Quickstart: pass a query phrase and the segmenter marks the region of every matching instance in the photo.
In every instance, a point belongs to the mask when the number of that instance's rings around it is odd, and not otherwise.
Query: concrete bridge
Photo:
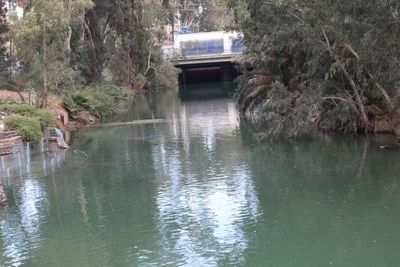
[[[164,46],[163,49],[165,57],[170,59],[175,66],[181,68],[182,71],[179,78],[184,90],[186,90],[186,84],[208,81],[221,81],[225,84],[231,83],[235,75],[235,70],[233,65],[237,58],[242,52],[243,49],[242,34],[235,32],[200,32],[202,33],[181,34],[175,35],[174,44],[170,46]]]
[[[243,49],[242,34],[235,32],[224,32],[205,32],[186,34],[179,34],[175,36],[173,45],[163,47],[164,55],[165,57],[170,59],[177,67],[192,65],[197,65],[219,63],[233,62],[237,56],[241,53]]]

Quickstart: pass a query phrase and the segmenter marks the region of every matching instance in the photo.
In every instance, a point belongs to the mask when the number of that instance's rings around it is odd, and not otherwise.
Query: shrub
[[[65,95],[62,100],[63,100],[63,104],[66,109],[71,113],[75,113],[78,109],[78,108],[77,104],[76,104],[71,96],[72,95]]]
[[[36,118],[37,118],[40,124],[42,130],[43,128],[50,126],[55,126],[56,124],[56,120],[55,116],[51,111],[44,109],[40,109],[28,104],[0,104],[0,111],[2,111],[11,114],[17,114],[25,117]]]
[[[107,83],[102,83],[104,84],[99,84],[95,86],[88,89],[88,92],[92,99],[92,103],[94,108],[101,117],[107,116],[115,114],[119,112],[119,104],[121,100],[127,98],[123,88],[115,85]]]
[[[119,105],[122,100],[126,98],[126,94],[123,88],[110,83],[101,83],[103,84],[98,84],[91,87],[88,87],[78,92],[74,92],[68,95],[64,96],[63,100],[64,106],[70,113],[72,117],[83,111],[88,111],[93,115],[97,117],[102,117],[111,115],[115,114],[119,112]]]
[[[40,123],[38,118],[32,118],[23,116],[16,114],[15,115],[11,115],[6,117],[4,122],[5,126],[5,129],[8,130],[17,131],[24,141],[37,141],[41,139],[42,133]]]
[[[56,125],[56,120],[55,116],[51,111],[44,109],[36,109],[34,112],[34,116],[38,119],[42,130],[47,127],[55,127]]]
[[[29,104],[0,104],[0,111],[7,112],[5,113],[18,114],[28,116],[28,115],[33,114],[36,108],[33,106]]]
[[[75,105],[82,107],[86,110],[90,110],[91,108],[90,104],[90,100],[88,96],[84,95],[84,93],[83,92],[80,92],[76,93],[71,96],[73,101],[77,104]]]

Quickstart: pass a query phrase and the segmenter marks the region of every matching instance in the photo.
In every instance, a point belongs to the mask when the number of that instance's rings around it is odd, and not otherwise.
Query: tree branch
[[[364,103],[363,105],[362,100],[356,84],[351,76],[346,69],[343,64],[339,59],[334,53],[331,46],[328,38],[326,34],[325,30],[322,30],[323,35],[325,39],[326,43],[325,45],[332,57],[338,64],[341,70],[347,79],[350,84],[354,94],[356,98],[357,104],[359,108],[365,128],[365,132],[367,132],[369,125],[369,120],[365,110]]]

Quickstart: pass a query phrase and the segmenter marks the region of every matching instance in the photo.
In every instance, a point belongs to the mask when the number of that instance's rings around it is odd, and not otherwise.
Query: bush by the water
[[[399,46],[400,42],[399,25],[399,1],[346,1],[306,0],[302,1],[292,0],[250,0],[238,1],[228,0],[238,14],[245,13],[238,21],[244,33],[244,41],[246,48],[240,59],[241,75],[237,80],[236,100],[240,111],[255,127],[255,131],[263,138],[271,138],[282,135],[293,137],[308,135],[318,132],[385,132],[394,133],[400,131],[399,72],[400,68]]]
[[[33,114],[36,108],[33,106],[29,104],[0,104],[0,111],[2,111],[8,113],[15,114],[26,115]]]
[[[33,118],[15,114],[16,115],[11,115],[6,117],[4,122],[6,131],[7,130],[13,131],[17,131],[24,141],[37,141],[41,139],[42,133],[40,123],[38,118]]]
[[[0,104],[0,110],[8,114],[4,122],[6,131],[7,130],[17,131],[24,141],[38,141],[42,136],[42,131],[45,127],[56,126],[56,120],[55,116],[51,111],[44,109],[37,108],[29,104]]]
[[[52,127],[56,126],[56,120],[55,116],[51,111],[44,109],[36,109],[34,113],[34,118],[35,116],[39,120],[41,128],[43,129],[47,127]]]
[[[110,83],[104,83],[89,87],[85,88],[79,91],[71,93],[67,95],[63,98],[64,107],[69,111],[71,116],[73,117],[77,115],[81,112],[88,112],[96,117],[100,118],[118,113],[120,110],[120,105],[122,100],[126,99],[126,94],[123,88]]]
[[[40,124],[41,129],[44,129],[45,127],[54,126],[56,125],[56,119],[54,114],[50,111],[46,109],[41,109],[36,107],[29,104],[0,104],[0,111],[2,111],[8,114],[17,114],[25,117],[34,118],[38,120]]]

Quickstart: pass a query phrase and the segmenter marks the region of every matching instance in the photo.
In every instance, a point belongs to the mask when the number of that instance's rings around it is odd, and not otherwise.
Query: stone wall
[[[0,156],[3,155],[12,154],[14,149],[15,148],[22,147],[23,144],[22,139],[18,134],[17,132],[13,131],[6,131],[4,132],[0,132]]]

